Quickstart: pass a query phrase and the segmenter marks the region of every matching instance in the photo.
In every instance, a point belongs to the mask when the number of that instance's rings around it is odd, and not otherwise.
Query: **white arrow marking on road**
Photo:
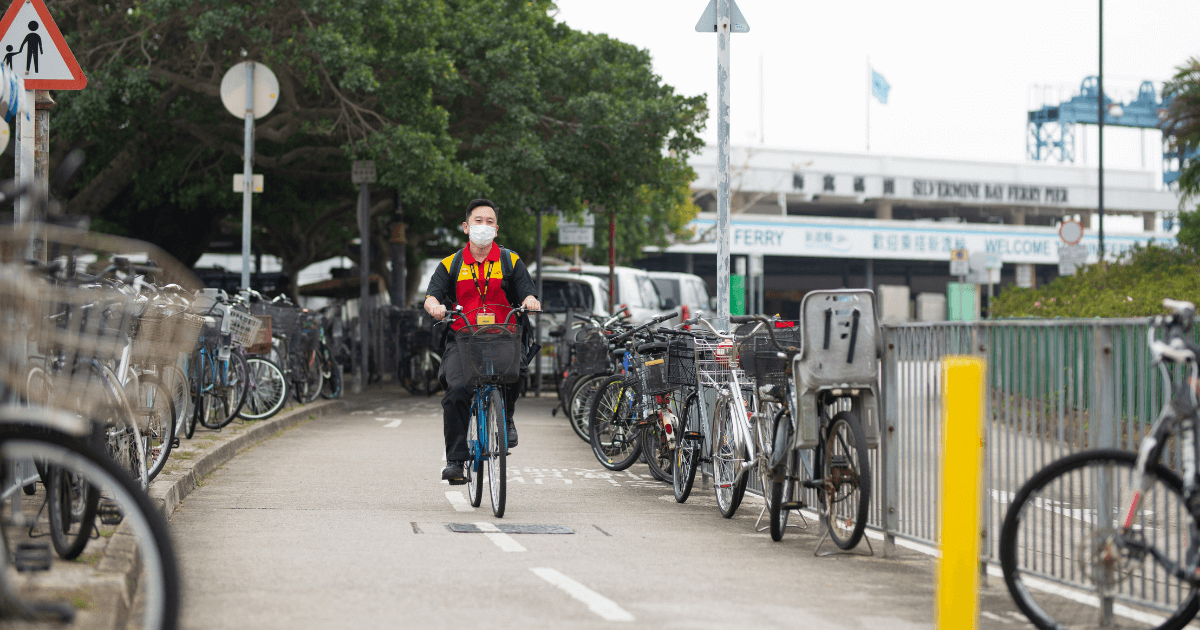
[[[499,547],[502,551],[509,552],[523,552],[528,551],[522,545],[505,533],[501,532],[494,524],[485,522],[475,523],[476,527],[490,540]]]
[[[619,621],[630,622],[634,621],[634,617],[613,601],[596,592],[558,571],[552,568],[530,568],[537,576],[563,591],[575,599],[587,605],[589,610],[608,621]]]
[[[476,510],[468,501],[461,491],[448,491],[444,494],[457,512],[472,512]]]

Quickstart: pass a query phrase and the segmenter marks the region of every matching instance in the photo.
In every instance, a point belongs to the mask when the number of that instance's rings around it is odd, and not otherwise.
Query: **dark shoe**
[[[466,483],[464,475],[464,468],[462,462],[448,462],[448,464],[443,470],[441,476],[442,480],[448,481],[450,485],[462,485]]]
[[[507,423],[507,444],[509,449],[517,446],[518,440],[518,435],[514,423]]]

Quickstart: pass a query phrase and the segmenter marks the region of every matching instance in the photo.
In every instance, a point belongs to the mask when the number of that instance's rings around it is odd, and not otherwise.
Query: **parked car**
[[[617,281],[615,289],[615,310],[628,306],[630,314],[630,322],[636,325],[644,323],[662,314],[667,310],[657,288],[646,270],[629,267],[617,266],[615,272]],[[609,267],[600,265],[567,266],[546,266],[543,272],[570,273],[591,276],[607,281],[609,277]],[[607,307],[607,293],[603,301]]]
[[[569,329],[568,313],[589,314],[602,318],[608,318],[607,303],[608,281],[589,275],[573,273],[552,272],[544,270],[542,276],[542,286],[541,298],[542,308],[540,341],[543,355],[541,373],[545,375],[553,375],[557,365],[558,343],[559,339],[551,336],[551,332],[560,326]],[[543,390],[554,386],[543,384]]]
[[[674,272],[648,272],[651,278],[668,309],[680,308],[681,316],[667,323],[673,326],[694,315],[698,310],[709,311],[710,299],[706,283],[698,275]]]

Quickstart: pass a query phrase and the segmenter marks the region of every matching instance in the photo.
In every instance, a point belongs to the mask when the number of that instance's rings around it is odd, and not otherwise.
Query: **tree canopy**
[[[267,253],[279,255],[291,276],[310,263],[342,252],[357,233],[350,161],[375,159],[379,178],[372,195],[373,239],[380,243],[395,201],[402,205],[415,265],[425,244],[447,237],[439,228],[457,227],[468,199],[485,195],[499,204],[504,244],[525,253],[534,248],[533,218],[522,210],[555,206],[569,214],[589,205],[619,214],[619,246],[631,252],[665,240],[695,214],[685,190],[693,175],[685,159],[700,148],[699,132],[705,118],[703,96],[679,96],[654,73],[648,52],[602,35],[581,33],[553,20],[550,0],[63,0],[53,5],[54,16],[90,80],[87,90],[54,93],[59,102],[51,118],[53,162],[74,148],[85,148],[89,159],[66,200],[67,213],[91,216],[95,227],[156,242],[187,262],[194,261],[216,233],[240,226],[240,197],[231,188],[232,174],[241,173],[243,122],[226,112],[219,99],[220,79],[231,66],[247,59],[270,66],[281,83],[278,106],[255,124],[255,172],[265,174],[265,192],[254,199],[254,239]]]

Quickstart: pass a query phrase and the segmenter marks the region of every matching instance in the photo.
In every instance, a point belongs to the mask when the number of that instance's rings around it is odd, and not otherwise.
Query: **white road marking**
[[[402,422],[402,419],[391,419],[391,421],[384,425],[383,424],[383,428],[396,428],[400,426]]]
[[[980,614],[983,617],[995,621],[1006,624],[1012,623],[1013,622],[1000,616],[994,613],[987,611],[981,611]]]
[[[587,605],[591,611],[607,621],[617,621],[630,622],[634,621],[634,617],[615,602],[605,597],[558,571],[552,568],[530,568],[533,573],[547,582],[563,591],[573,598]]]
[[[474,523],[478,529],[483,532],[486,537],[499,547],[502,551],[509,552],[523,552],[528,551],[523,546],[507,534],[500,531],[494,524],[486,522]]]
[[[466,498],[461,491],[448,491],[444,494],[457,512],[473,512],[475,509]]]

